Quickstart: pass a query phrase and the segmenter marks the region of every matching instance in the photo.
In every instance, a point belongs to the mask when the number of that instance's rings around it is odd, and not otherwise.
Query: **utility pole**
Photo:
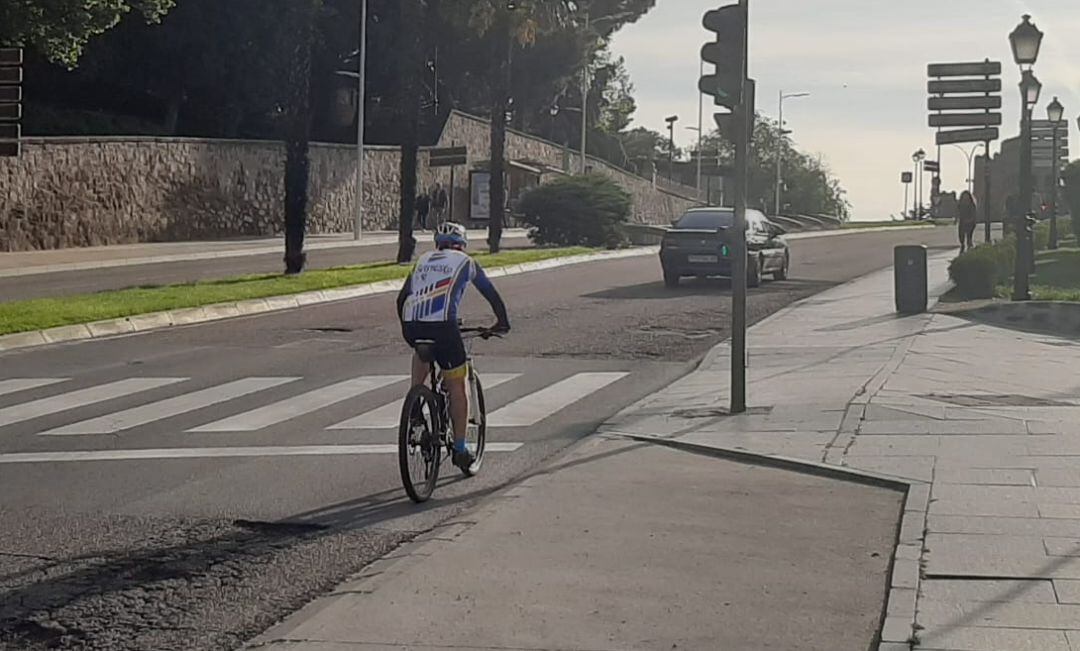
[[[669,158],[668,177],[670,181],[674,181],[674,170],[673,166],[674,160],[674,125],[679,120],[678,116],[668,116],[665,120],[668,126],[669,134]]]

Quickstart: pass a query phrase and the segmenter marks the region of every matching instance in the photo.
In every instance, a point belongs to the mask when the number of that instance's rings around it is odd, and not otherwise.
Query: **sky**
[[[1080,152],[1077,119],[1080,114],[1080,1],[1069,0],[750,0],[750,75],[758,81],[758,111],[776,118],[779,92],[810,92],[810,97],[785,100],[785,121],[799,149],[822,157],[847,190],[854,220],[878,220],[901,214],[905,201],[900,172],[913,170],[912,153],[922,147],[935,159],[934,131],[927,126],[926,65],[932,63],[999,60],[1003,68],[1003,139],[1017,135],[1020,115],[1017,66],[1013,63],[1008,36],[1026,12],[1046,35],[1035,71],[1044,88],[1034,117],[1045,120],[1047,103],[1056,95],[1065,107],[1072,137],[1070,152]],[[665,116],[680,115],[676,136],[677,145],[692,148],[698,135],[684,127],[697,125],[700,47],[712,37],[701,25],[702,14],[727,0],[657,0],[657,6],[636,23],[625,27],[613,38],[612,51],[624,57],[634,85],[638,108],[634,124],[666,133]],[[960,149],[948,145],[941,149],[943,188],[963,190],[967,176],[967,159]],[[706,102],[704,116],[706,131],[712,123],[710,102]]]

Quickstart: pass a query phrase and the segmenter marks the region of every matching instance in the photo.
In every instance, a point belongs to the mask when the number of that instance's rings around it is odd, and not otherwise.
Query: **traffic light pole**
[[[730,414],[743,414],[747,408],[747,267],[748,263],[746,233],[748,224],[746,219],[751,118],[754,107],[751,93],[747,93],[748,61],[748,22],[749,0],[739,0],[739,6],[743,17],[742,62],[742,87],[741,100],[735,111],[735,134],[735,215],[733,227],[732,308]]]

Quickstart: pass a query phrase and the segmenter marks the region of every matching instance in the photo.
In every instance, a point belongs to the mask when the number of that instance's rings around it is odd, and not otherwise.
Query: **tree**
[[[285,274],[298,274],[302,272],[306,262],[303,244],[306,225],[310,165],[309,148],[311,125],[311,62],[317,15],[322,5],[322,0],[296,0],[288,15],[295,34],[290,52],[292,56],[287,78],[289,98],[286,108],[288,131],[286,140],[285,193]]]
[[[1065,185],[1064,194],[1067,207],[1070,213],[1072,229],[1073,234],[1080,238],[1080,160],[1070,162],[1064,171],[1063,176]]]
[[[776,178],[776,157],[779,149],[782,155],[785,203],[793,213],[824,214],[846,218],[851,210],[845,196],[845,190],[823,162],[798,150],[786,134],[781,134],[776,121],[760,114],[756,117],[749,164],[748,205],[759,208],[767,208],[774,203]],[[729,165],[733,163],[733,145],[714,130],[703,139],[702,148],[704,152],[719,152],[720,164]]]
[[[419,112],[420,108],[419,77],[422,64],[421,38],[424,15],[420,0],[401,0],[400,5],[401,28],[399,32],[399,42],[397,50],[399,77],[397,104],[404,127],[404,136],[401,142],[400,175],[399,247],[397,261],[402,264],[411,261],[417,243],[413,235],[413,225],[416,209],[417,187],[417,170],[419,143]]]
[[[45,2],[38,0],[5,0],[0,5],[0,43],[10,46],[24,46],[32,48],[51,60],[74,68],[88,41],[114,27],[127,12],[138,11],[147,22],[156,23],[174,4],[174,0],[52,0]]]

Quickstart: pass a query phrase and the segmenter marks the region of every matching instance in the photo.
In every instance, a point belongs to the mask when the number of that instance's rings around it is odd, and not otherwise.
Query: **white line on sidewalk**
[[[592,372],[577,374],[539,391],[525,396],[490,415],[489,424],[493,426],[530,426],[583,399],[595,392],[628,376],[628,372]]]
[[[158,449],[106,450],[60,452],[16,453],[0,454],[0,464],[15,464],[116,461],[222,458],[292,457],[301,456],[347,456],[397,453],[397,445],[390,444],[358,445],[295,446],[287,447],[225,447]],[[493,442],[486,445],[485,451],[495,453],[511,453],[521,448],[525,444],[514,442]]]
[[[67,378],[16,378],[12,379],[0,380],[0,395],[3,395],[45,386],[62,382],[67,380]]]
[[[0,409],[0,427],[47,415],[117,398],[181,382],[187,378],[132,378],[66,393]]]
[[[40,436],[59,436],[109,434],[136,427],[211,406],[253,393],[298,380],[296,377],[251,377],[181,395],[130,409],[79,422],[41,433]]]
[[[326,428],[332,430],[355,429],[377,429],[394,428],[398,426],[402,408],[402,400],[398,399],[375,409]],[[499,374],[483,374],[481,379],[485,391],[520,377],[519,373]]]
[[[259,430],[318,410],[354,397],[408,379],[403,375],[359,377],[328,386],[323,387],[256,409],[189,430],[189,432],[242,432]]]

